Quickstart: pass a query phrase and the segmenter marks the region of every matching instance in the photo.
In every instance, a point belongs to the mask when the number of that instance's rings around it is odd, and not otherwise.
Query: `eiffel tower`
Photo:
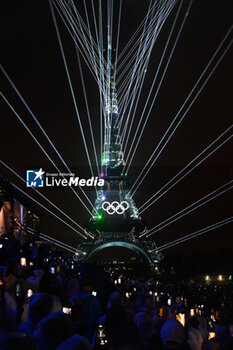
[[[102,172],[101,176],[104,180],[105,184],[102,189],[97,191],[97,196],[91,218],[87,224],[85,232],[87,239],[79,244],[73,258],[76,261],[86,262],[91,260],[96,252],[109,247],[123,247],[134,251],[140,258],[143,261],[149,265],[151,269],[154,269],[163,256],[158,251],[154,241],[144,240],[140,239],[140,236],[145,234],[147,230],[146,224],[139,215],[138,210],[134,201],[130,194],[130,185],[128,175],[123,173],[124,165],[124,156],[122,147],[119,123],[119,115],[116,90],[114,80],[114,69],[110,62],[109,77],[110,82],[104,107],[105,117],[104,144],[102,158]]]

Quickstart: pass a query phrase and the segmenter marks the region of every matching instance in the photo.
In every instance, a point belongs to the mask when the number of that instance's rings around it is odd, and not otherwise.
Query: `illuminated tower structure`
[[[96,252],[104,248],[118,246],[127,248],[132,250],[140,256],[153,268],[154,268],[163,256],[157,251],[156,242],[140,239],[140,235],[144,234],[147,230],[145,223],[140,216],[134,201],[130,194],[130,185],[128,175],[123,173],[124,165],[125,165],[118,119],[119,113],[114,80],[114,72],[113,67],[110,62],[109,78],[110,82],[106,96],[104,109],[105,117],[104,143],[101,168],[102,170],[101,177],[105,180],[105,184],[101,190],[98,190],[94,208],[92,212],[92,216],[86,226],[86,241],[80,243],[74,257],[75,260],[84,261],[90,260]]]

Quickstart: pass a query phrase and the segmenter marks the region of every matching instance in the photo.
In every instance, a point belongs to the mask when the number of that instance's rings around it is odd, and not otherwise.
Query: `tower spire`
[[[109,66],[108,88],[108,92],[106,97],[105,106],[105,127],[104,148],[102,158],[102,163],[103,169],[105,176],[109,176],[114,175],[120,176],[123,169],[124,163],[124,159],[123,155],[122,146],[119,135],[119,127],[117,121],[119,114],[117,96],[115,84],[115,74],[114,67],[111,62],[109,62],[110,68]]]

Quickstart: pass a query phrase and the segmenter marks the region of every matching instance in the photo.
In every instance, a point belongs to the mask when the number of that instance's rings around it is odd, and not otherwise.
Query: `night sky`
[[[0,4],[1,40],[1,63],[69,167],[81,178],[89,178],[90,174],[82,140],[51,15],[48,1],[14,0],[4,0]],[[232,24],[233,3],[229,0],[194,0],[179,41],[145,130],[129,173],[132,184],[151,154]],[[136,203],[139,207],[232,124],[232,47],[225,56],[182,122],[134,197]],[[150,228],[154,226],[232,179],[232,138],[195,170],[146,211],[142,215]],[[0,151],[0,158],[24,178],[27,169],[38,169],[42,167],[47,173],[56,171],[49,161],[4,101],[1,98]],[[229,217],[232,216],[232,190],[231,190],[152,236],[158,246]],[[79,110],[92,160],[94,159],[78,64],[73,42],[58,15],[56,14]],[[204,251],[232,247],[232,223],[163,252],[177,252],[190,253],[197,249]],[[149,4],[147,0],[123,0],[122,15],[119,49],[120,53],[146,14]],[[165,24],[153,49],[131,136],[132,137],[144,105],[177,10],[177,5]],[[1,91],[6,97],[58,166],[63,169],[60,161],[4,76],[1,73]],[[89,216],[72,192],[67,190],[44,189],[40,191],[82,226]],[[82,66],[98,155],[100,156],[99,133],[99,102],[98,87],[82,59]],[[43,216],[41,231],[76,247],[79,241],[78,235],[41,209]],[[4,167],[0,165],[0,173],[38,200],[42,200],[19,179]],[[173,44],[189,2],[185,1],[172,40]],[[114,0],[114,41],[116,36],[119,1]],[[82,1],[76,1],[80,14],[84,14]],[[95,193],[89,191],[88,194],[94,203]],[[90,22],[93,30],[93,18],[90,11]],[[170,44],[165,60],[173,47]],[[223,49],[231,42],[229,37]],[[89,11],[91,2],[86,0]],[[51,205],[41,202],[52,210]],[[106,9],[106,0],[102,7]]]

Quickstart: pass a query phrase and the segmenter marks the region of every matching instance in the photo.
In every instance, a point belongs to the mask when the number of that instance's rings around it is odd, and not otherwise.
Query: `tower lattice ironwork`
[[[105,184],[101,189],[97,191],[97,196],[92,214],[85,231],[87,238],[85,241],[80,243],[74,256],[74,260],[87,261],[98,251],[107,247],[118,246],[127,248],[132,250],[136,253],[153,268],[161,260],[162,256],[158,251],[154,241],[144,240],[140,239],[140,235],[146,232],[147,228],[145,223],[140,216],[135,203],[130,193],[130,186],[128,174],[123,174],[124,162],[124,156],[122,148],[121,135],[119,129],[119,114],[113,67],[110,62],[109,71],[109,84],[106,95],[104,108],[105,118],[104,143],[101,168],[102,172],[101,177],[105,180]]]

